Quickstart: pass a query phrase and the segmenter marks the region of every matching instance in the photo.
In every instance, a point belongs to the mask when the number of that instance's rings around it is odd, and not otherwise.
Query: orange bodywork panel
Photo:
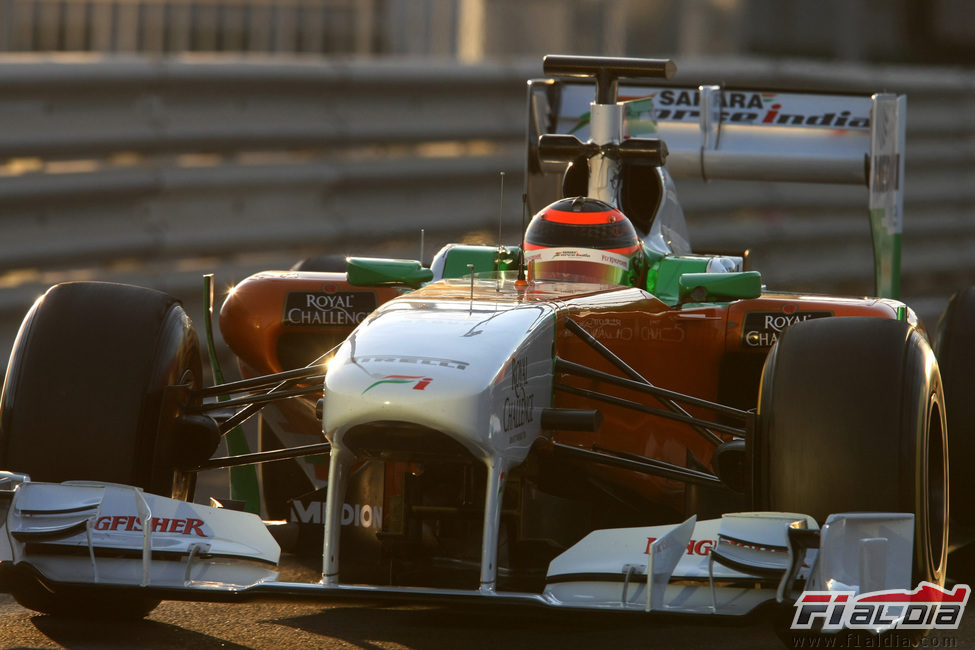
[[[805,319],[833,316],[897,317],[897,304],[879,299],[848,299],[787,294],[766,294],[759,298],[714,304],[669,306],[641,289],[593,285],[533,284],[516,291],[487,291],[480,285],[474,294],[466,283],[456,280],[432,284],[411,294],[415,298],[455,301],[470,297],[506,302],[544,302],[554,306],[557,314],[555,356],[621,377],[623,373],[564,325],[571,318],[624,362],[657,387],[745,410],[755,408],[762,364],[770,347],[787,326]],[[342,273],[297,272],[265,272],[248,278],[229,293],[220,312],[222,337],[238,356],[244,376],[275,372],[306,365],[341,342],[378,306],[403,294],[398,288],[367,288],[350,286]],[[687,424],[555,389],[553,407],[598,409],[605,419],[599,432],[551,431],[551,440],[587,449],[605,449],[660,460],[677,466],[708,470],[715,445]],[[686,486],[684,482],[591,464],[584,470],[675,511],[683,511]],[[557,372],[554,383],[597,392],[657,408],[664,408],[654,397],[592,379]],[[276,407],[292,433],[321,436],[320,424],[307,400],[302,404],[285,401]],[[686,406],[688,414],[714,423],[720,416],[705,409]]]
[[[896,317],[896,308],[884,301],[769,294],[759,298],[716,305],[685,305],[675,310],[654,299],[603,309],[567,309],[561,319],[557,337],[557,355],[562,358],[619,376],[624,374],[563,326],[561,320],[570,317],[656,387],[747,410],[755,407],[762,363],[772,345],[787,325],[813,317],[844,316]],[[556,390],[553,405],[563,408],[596,408],[605,416],[600,432],[553,432],[554,441],[590,449],[597,447],[660,460],[682,467],[709,470],[714,445],[684,423]],[[590,470],[674,510],[682,511],[686,483],[622,470],[595,467]],[[556,382],[611,395],[661,409],[665,407],[653,397],[602,382],[562,374],[556,376]],[[720,422],[719,415],[704,409],[686,406],[688,414],[713,422]]]
[[[403,293],[400,289],[381,287],[355,287],[349,284],[344,273],[318,272],[270,271],[251,276],[233,288],[226,298],[220,312],[220,330],[225,341],[244,364],[260,374],[272,373],[306,365],[332,347],[342,342],[361,320],[381,304]]]

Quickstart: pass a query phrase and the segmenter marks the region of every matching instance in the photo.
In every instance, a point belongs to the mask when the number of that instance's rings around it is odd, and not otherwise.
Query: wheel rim
[[[926,513],[925,524],[928,529],[927,533],[930,544],[930,559],[933,576],[941,573],[945,564],[947,517],[947,480],[946,451],[944,443],[944,433],[941,407],[936,397],[932,396],[929,420],[927,460]]]
[[[172,487],[170,497],[177,499],[187,501],[192,499],[195,491],[197,474],[194,472],[184,471],[179,468],[173,468],[172,473]],[[185,368],[181,374],[175,385],[181,385],[188,386],[192,389],[198,388],[195,374],[191,368]],[[180,404],[180,410],[188,406],[198,406],[202,400],[195,400],[194,404],[189,405],[185,404]]]

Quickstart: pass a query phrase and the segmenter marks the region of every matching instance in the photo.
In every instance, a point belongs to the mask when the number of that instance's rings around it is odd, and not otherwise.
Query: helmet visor
[[[561,248],[549,248],[525,251],[525,258],[530,280],[541,280],[568,281],[612,285],[626,285],[628,279],[630,263],[629,256],[615,252],[584,248],[565,247]]]

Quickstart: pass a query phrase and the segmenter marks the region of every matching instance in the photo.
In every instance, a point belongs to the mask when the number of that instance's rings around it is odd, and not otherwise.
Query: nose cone
[[[555,317],[552,308],[543,304],[532,305],[416,300],[405,297],[387,303],[353,333],[330,363],[325,385],[324,431],[334,446],[343,447],[346,433],[365,424],[381,430],[379,423],[387,423],[390,429],[410,425],[444,434],[477,458],[506,457],[520,463],[540,431],[540,410],[551,405],[552,383],[552,357]],[[391,434],[389,445],[397,444]]]

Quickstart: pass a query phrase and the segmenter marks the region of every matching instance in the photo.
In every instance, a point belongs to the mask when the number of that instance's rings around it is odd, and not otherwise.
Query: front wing
[[[131,590],[153,599],[229,601],[275,598],[378,599],[491,603],[585,610],[742,616],[765,603],[795,601],[802,583],[806,590],[856,592],[910,588],[914,515],[894,513],[833,514],[819,531],[813,518],[795,513],[737,513],[702,522],[692,517],[682,524],[594,531],[552,561],[542,593],[287,582],[278,581],[279,547],[263,523],[255,515],[159,497],[132,487],[92,482],[36,483],[24,475],[0,474],[0,541],[0,565],[6,574],[29,573],[54,592],[84,589]]]

